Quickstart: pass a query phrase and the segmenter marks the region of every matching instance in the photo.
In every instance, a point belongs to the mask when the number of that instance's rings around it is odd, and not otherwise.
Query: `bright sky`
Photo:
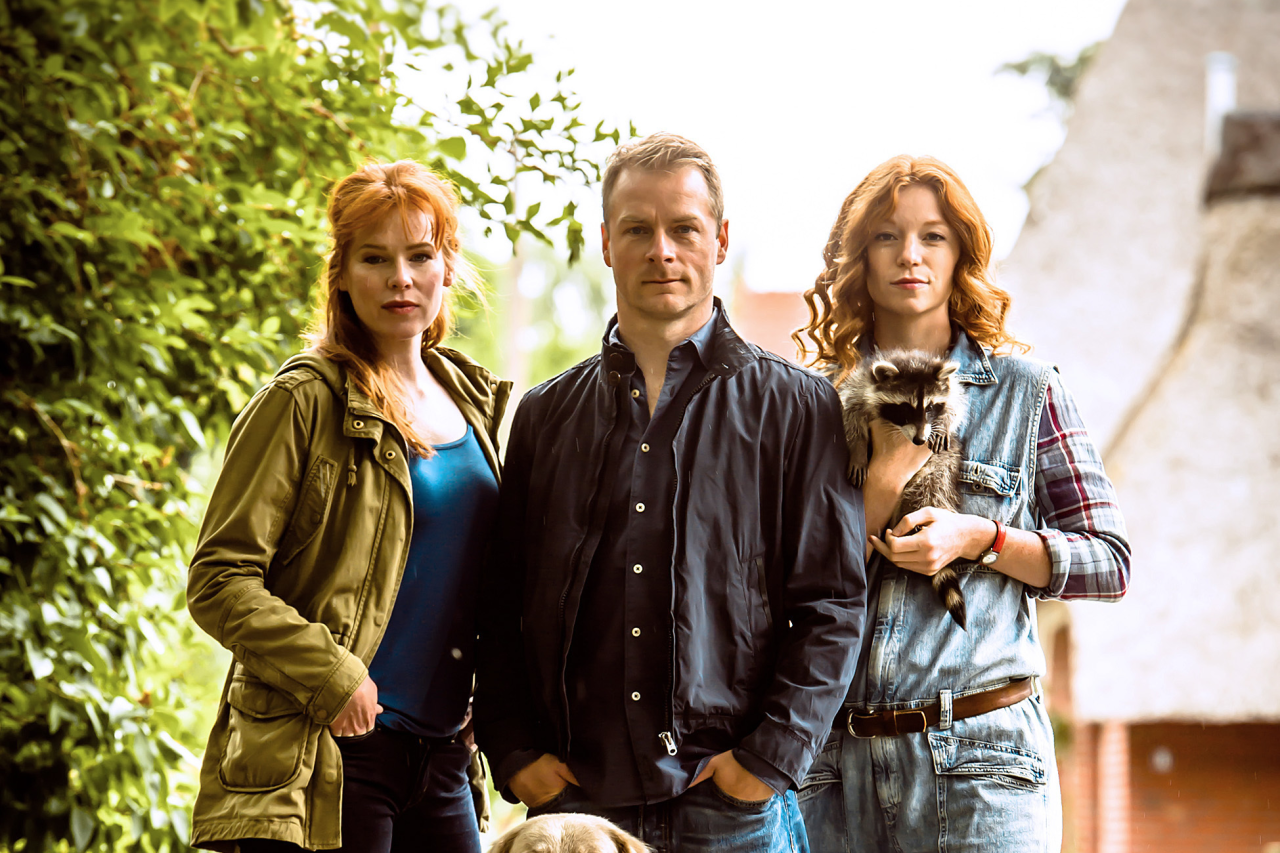
[[[1027,210],[1021,186],[1058,148],[1064,135],[1041,82],[995,71],[1038,50],[1069,57],[1111,33],[1124,0],[896,0],[892,2],[793,0],[778,3],[651,0],[635,4],[579,0],[509,0],[498,8],[511,24],[509,36],[523,39],[544,70],[575,67],[572,81],[588,117],[603,117],[624,128],[632,121],[641,134],[665,129],[693,139],[708,151],[722,173],[730,228],[731,254],[717,281],[727,286],[730,269],[741,263],[749,286],[758,290],[799,290],[809,286],[820,269],[821,251],[843,198],[872,167],[898,153],[931,154],[949,163],[965,181],[994,228],[998,259],[1011,251]],[[599,206],[582,207],[590,252],[599,254]],[[465,10],[484,10],[494,0],[459,0]]]

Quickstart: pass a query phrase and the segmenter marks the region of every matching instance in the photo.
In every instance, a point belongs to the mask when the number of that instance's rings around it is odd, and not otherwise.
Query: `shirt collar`
[[[718,304],[713,307],[713,311],[706,323],[682,342],[674,349],[678,349],[686,344],[692,344],[698,357],[705,367],[711,365],[709,352],[714,331],[721,310]],[[609,325],[605,340],[606,344],[630,351],[618,333],[618,325],[616,315]]]

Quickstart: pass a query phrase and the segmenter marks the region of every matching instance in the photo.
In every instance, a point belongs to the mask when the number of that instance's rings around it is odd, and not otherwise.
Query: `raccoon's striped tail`
[[[959,583],[959,574],[954,568],[947,566],[938,571],[932,578],[932,585],[935,592],[955,621],[961,628],[967,631],[966,622],[967,616],[965,599]]]

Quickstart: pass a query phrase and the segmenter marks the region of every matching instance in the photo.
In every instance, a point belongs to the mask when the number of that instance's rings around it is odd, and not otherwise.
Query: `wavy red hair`
[[[969,191],[953,170],[935,158],[900,155],[874,168],[845,199],[823,252],[825,267],[804,297],[810,313],[809,324],[791,333],[804,361],[844,375],[858,365],[860,341],[873,327],[873,306],[867,289],[867,248],[876,228],[895,212],[900,192],[906,187],[920,185],[933,189],[946,222],[957,234],[960,246],[948,309],[950,318],[978,343],[994,349],[1030,348],[1014,339],[1004,327],[1011,300],[1009,294],[994,283],[989,272],[992,249],[992,232]]]
[[[374,339],[357,316],[348,293],[340,288],[356,237],[393,214],[399,217],[407,230],[412,213],[423,213],[431,223],[431,241],[445,261],[446,279],[473,290],[476,275],[461,253],[457,215],[459,200],[454,186],[415,160],[402,160],[388,164],[372,161],[335,183],[329,194],[327,213],[332,242],[321,284],[322,294],[306,337],[313,352],[345,366],[354,383],[400,431],[412,449],[423,456],[431,456],[431,446],[410,426],[403,387],[396,373],[380,359]],[[422,353],[441,343],[452,329],[452,316],[447,298],[422,339]]]

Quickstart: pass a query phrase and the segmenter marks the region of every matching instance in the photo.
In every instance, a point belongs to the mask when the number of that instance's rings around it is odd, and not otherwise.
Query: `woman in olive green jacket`
[[[497,431],[511,388],[465,357],[438,345],[450,328],[445,292],[468,273],[457,240],[456,197],[451,187],[414,161],[367,165],[334,186],[328,210],[334,241],[326,276],[326,298],[307,352],[291,359],[251,401],[232,430],[222,471],[212,493],[189,574],[188,607],[198,624],[232,652],[234,659],[204,759],[191,843],[212,849],[253,853],[326,848],[386,852],[393,842],[434,850],[479,851],[476,817],[466,783],[471,754],[461,739],[471,681],[475,578],[491,522],[498,477]]]

